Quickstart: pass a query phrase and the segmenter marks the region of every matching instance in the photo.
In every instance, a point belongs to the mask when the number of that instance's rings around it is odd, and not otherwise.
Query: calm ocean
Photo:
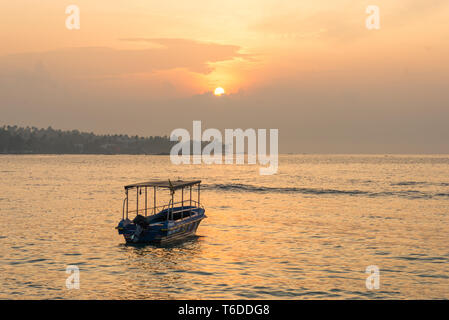
[[[449,298],[449,155],[280,155],[279,173],[272,176],[259,176],[258,165],[172,165],[168,156],[40,155],[0,155],[0,298],[5,299],[253,299],[394,299]],[[208,216],[198,228],[197,236],[184,242],[168,246],[127,246],[114,228],[120,219],[125,185],[151,179],[202,179],[201,200]],[[67,265],[77,265],[80,271],[80,289],[66,289]],[[366,267],[376,265],[380,271],[379,290],[366,289]]]

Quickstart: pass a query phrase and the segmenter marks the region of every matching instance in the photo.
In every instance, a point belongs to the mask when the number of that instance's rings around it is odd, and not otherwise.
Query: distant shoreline
[[[102,135],[74,130],[68,131],[56,130],[51,127],[45,129],[33,127],[22,127],[6,125],[0,128],[0,154],[112,154],[129,154],[168,155],[175,142],[170,140],[168,136],[152,136],[146,137],[123,135]]]
[[[109,155],[113,156],[118,155],[133,155],[152,156],[168,156],[171,154],[169,153],[160,153],[154,154],[148,153],[150,154],[138,153],[1,153],[0,151],[0,156],[3,155],[78,155],[82,156],[89,155]]]
[[[156,155],[165,156],[170,155],[170,150],[178,142],[170,140],[168,136],[153,136],[145,137],[119,134],[98,135],[93,133],[83,132],[76,130],[57,130],[50,127],[46,129],[31,127],[22,127],[5,125],[0,128],[0,155]],[[358,152],[352,153],[344,152],[340,153],[330,152],[286,152],[278,155],[376,155],[380,156],[415,155],[419,156],[432,155],[449,155],[449,153],[380,153],[376,152],[370,153],[362,153]]]

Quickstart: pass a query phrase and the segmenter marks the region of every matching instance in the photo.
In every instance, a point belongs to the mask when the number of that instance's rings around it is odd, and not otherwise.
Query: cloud
[[[141,50],[122,50],[100,47],[69,48],[44,52],[30,52],[0,57],[0,75],[11,69],[33,71],[37,65],[45,66],[46,70],[54,75],[76,77],[93,77],[112,76],[142,73],[149,73],[163,70],[182,69],[201,74],[208,74],[214,70],[210,63],[232,60],[236,58],[249,58],[249,55],[239,54],[240,46],[211,43],[205,43],[184,39],[154,39],[130,38],[123,41],[144,41],[157,44],[160,46]]]
[[[122,41],[144,41],[155,45],[145,49],[124,50],[102,47],[87,47],[69,48],[40,52],[28,52],[8,55],[0,57],[0,109],[4,114],[15,113],[16,108],[48,110],[52,112],[69,108],[80,110],[87,109],[85,99],[93,101],[104,96],[112,100],[133,97],[144,99],[152,97],[171,97],[183,94],[185,87],[190,87],[193,78],[206,75],[214,70],[213,63],[237,59],[251,59],[251,56],[239,53],[240,46],[212,43],[206,43],[185,39],[161,39],[129,38]],[[100,109],[105,109],[105,102],[97,104]]]

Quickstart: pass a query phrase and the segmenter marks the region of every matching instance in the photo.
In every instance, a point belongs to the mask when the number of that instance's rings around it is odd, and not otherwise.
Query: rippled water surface
[[[0,298],[17,299],[164,299],[207,298],[246,299],[443,298],[449,298],[449,156],[284,155],[280,157],[279,174],[260,177],[257,166],[239,165],[205,166],[171,165],[168,156],[70,156],[36,155],[24,156],[0,155]],[[201,224],[194,239],[168,246],[127,246],[114,228],[120,219],[124,185],[148,179],[202,179],[203,188],[200,196],[208,217]],[[380,268],[380,289],[367,291],[365,268],[374,264]],[[67,290],[66,285],[67,265],[77,265],[80,270],[80,289]]]

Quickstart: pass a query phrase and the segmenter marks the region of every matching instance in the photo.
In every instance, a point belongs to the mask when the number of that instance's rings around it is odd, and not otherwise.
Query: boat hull
[[[177,220],[167,220],[162,222],[154,223],[142,228],[140,226],[133,223],[128,220],[128,224],[122,220],[117,228],[119,230],[119,234],[123,234],[126,243],[149,243],[162,244],[181,240],[189,237],[195,235],[197,229],[202,220],[206,217],[204,208],[196,208],[193,215]]]

